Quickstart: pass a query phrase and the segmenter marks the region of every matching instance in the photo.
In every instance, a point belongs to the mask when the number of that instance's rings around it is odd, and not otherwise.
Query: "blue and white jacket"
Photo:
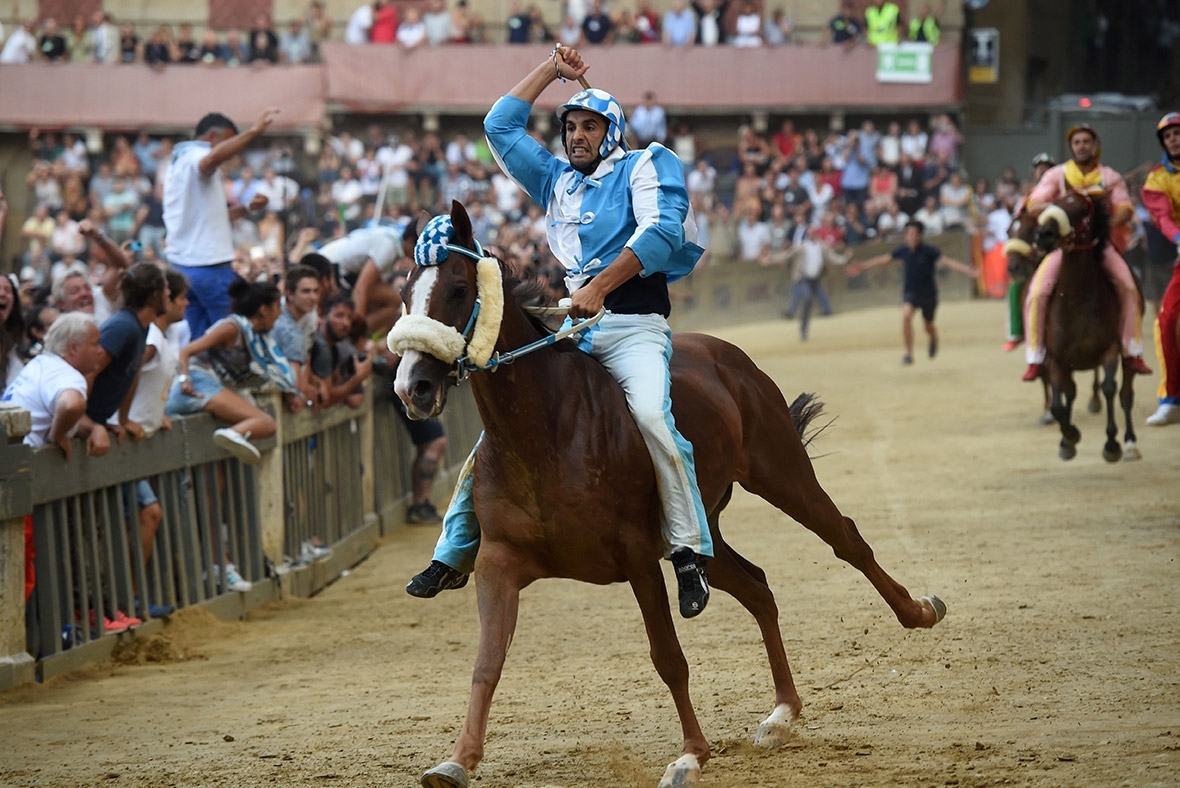
[[[614,261],[624,248],[630,248],[642,264],[642,272],[610,293],[605,302],[606,309],[619,314],[670,314],[667,284],[690,273],[704,251],[695,243],[697,231],[685,184],[682,163],[671,151],[655,142],[643,150],[625,151],[619,146],[606,157],[591,176],[582,176],[567,160],[558,158],[527,134],[527,122],[533,105],[509,95],[498,100],[483,121],[490,149],[501,168],[547,211],[549,248],[567,270],[566,283],[571,294]]]

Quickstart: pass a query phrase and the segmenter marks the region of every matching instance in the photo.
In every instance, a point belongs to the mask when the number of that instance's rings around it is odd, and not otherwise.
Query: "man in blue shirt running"
[[[588,68],[574,49],[559,47],[495,104],[485,119],[485,132],[496,162],[547,212],[549,248],[566,269],[566,285],[571,296],[570,319],[590,317],[606,308],[604,319],[582,334],[578,346],[601,362],[624,389],[629,407],[652,456],[663,508],[663,536],[678,579],[680,613],[686,618],[700,614],[709,598],[704,561],[712,555],[711,536],[696,479],[692,447],[677,430],[671,412],[669,363],[672,351],[667,283],[690,273],[704,250],[695,244],[696,229],[679,158],[657,142],[635,152],[624,149],[625,118],[618,100],[600,89],[581,90],[557,110],[567,159],[556,157],[526,132],[532,105],[553,81],[582,78]],[[478,551],[479,525],[475,517],[469,461],[457,484],[432,564],[408,583],[408,594],[426,598],[465,585]]]
[[[934,359],[938,349],[938,334],[934,322],[938,299],[936,279],[936,265],[940,263],[974,279],[977,275],[973,268],[945,255],[938,249],[924,242],[924,224],[915,220],[907,223],[905,227],[905,244],[888,253],[884,253],[860,263],[848,265],[845,270],[849,276],[854,276],[867,269],[883,265],[893,260],[901,260],[903,264],[903,292],[902,319],[903,339],[905,346],[904,365],[913,364],[913,345],[914,341],[912,319],[915,311],[921,311],[926,332],[929,338],[928,355]]]

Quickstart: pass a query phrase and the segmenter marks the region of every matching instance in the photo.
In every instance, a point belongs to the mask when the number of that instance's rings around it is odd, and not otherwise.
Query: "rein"
[[[493,371],[501,365],[511,363],[517,359],[581,332],[597,324],[607,311],[603,308],[596,315],[573,324],[553,334],[541,338],[519,348],[505,353],[495,353],[486,364],[478,365],[471,363],[465,355],[456,360],[455,367],[450,374],[460,383],[467,379],[472,373],[480,371]],[[539,315],[555,315],[568,314],[569,306],[553,307],[521,307],[527,312]]]
[[[1098,237],[1092,237],[1092,227],[1095,210],[1094,199],[1084,192],[1074,192],[1085,200],[1086,213],[1079,221],[1078,226],[1071,225],[1070,233],[1062,238],[1059,244],[1062,251],[1079,251],[1092,250],[1098,243]]]

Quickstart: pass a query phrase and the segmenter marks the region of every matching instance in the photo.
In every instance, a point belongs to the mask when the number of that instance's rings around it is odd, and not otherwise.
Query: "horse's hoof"
[[[936,617],[934,623],[938,623],[945,617],[947,610],[946,604],[940,598],[935,595],[931,595],[922,598],[922,601],[927,603],[933,608]]]
[[[678,788],[682,786],[694,786],[700,781],[701,771],[697,756],[690,754],[686,754],[668,766],[657,788]]]
[[[769,749],[783,746],[792,736],[791,725],[798,716],[787,704],[779,704],[768,718],[761,723],[754,740],[755,745]]]
[[[1123,454],[1122,449],[1117,444],[1112,448],[1103,448],[1103,459],[1109,463],[1116,463],[1122,458]]]
[[[1060,459],[1067,461],[1071,460],[1075,457],[1077,453],[1075,445],[1066,443],[1062,443],[1059,448],[1059,455]]]
[[[1134,442],[1127,442],[1124,449],[1123,458],[1124,461],[1137,461],[1142,459],[1141,453],[1137,446]]]
[[[460,764],[453,762],[444,762],[425,772],[420,779],[420,784],[425,788],[467,788],[468,780],[466,772]]]

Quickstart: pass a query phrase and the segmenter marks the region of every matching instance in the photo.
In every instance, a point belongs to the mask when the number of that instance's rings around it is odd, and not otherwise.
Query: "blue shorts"
[[[146,480],[141,479],[135,482],[135,493],[137,505],[141,510],[149,506],[158,502],[158,498]],[[131,483],[123,483],[122,490],[125,499],[129,504],[132,493]],[[130,516],[130,512],[125,509],[124,515]]]
[[[189,371],[190,380],[196,396],[190,396],[181,392],[181,382],[174,378],[166,403],[165,412],[172,415],[189,415],[202,412],[210,399],[225,388],[218,377],[202,369],[193,367]]]

